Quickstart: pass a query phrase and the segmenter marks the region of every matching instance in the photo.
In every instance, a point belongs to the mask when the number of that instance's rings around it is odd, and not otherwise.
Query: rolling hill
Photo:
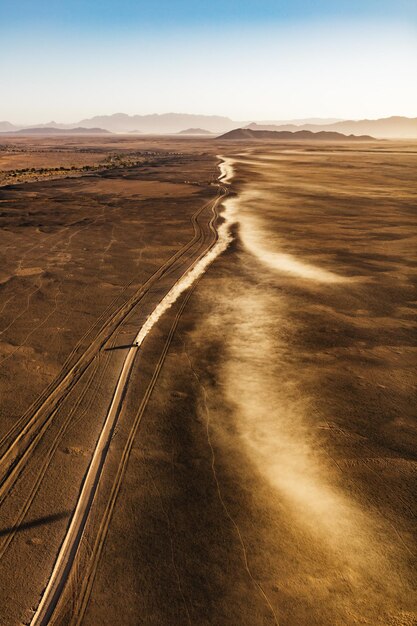
[[[249,128],[240,128],[231,131],[217,138],[220,140],[258,140],[263,141],[267,140],[278,141],[296,140],[307,141],[371,141],[375,138],[365,135],[358,136],[352,135],[345,135],[341,133],[324,131],[319,132],[315,132],[304,130],[294,132],[288,131],[253,130]]]
[[[144,115],[128,115],[124,113],[118,113],[111,115],[95,116],[76,123],[63,124],[52,121],[46,124],[18,125],[5,121],[0,121],[0,132],[15,132],[21,130],[29,130],[33,127],[43,129],[46,135],[53,131],[49,129],[64,130],[75,130],[80,127],[95,133],[97,128],[115,133],[170,134],[194,134],[201,130],[198,134],[212,133],[217,134],[223,133],[240,128],[246,128],[257,131],[298,132],[303,131],[310,131],[315,133],[323,131],[357,135],[370,135],[376,138],[397,139],[417,139],[417,118],[398,116],[369,120],[337,120],[316,118],[293,120],[289,122],[279,121],[257,122],[238,122],[223,116],[216,116],[172,113]]]
[[[212,132],[205,129],[197,128],[189,128],[178,132],[177,134],[182,135],[210,135],[214,134]]]

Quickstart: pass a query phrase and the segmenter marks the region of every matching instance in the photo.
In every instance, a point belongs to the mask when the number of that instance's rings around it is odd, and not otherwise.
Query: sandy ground
[[[194,158],[152,157],[148,165],[106,172],[78,178],[4,187],[0,192],[1,238],[0,288],[1,292],[0,355],[2,408],[1,437],[58,371],[76,345],[81,349],[92,339],[88,332],[98,331],[94,325],[107,308],[128,299],[155,269],[189,239],[191,231],[190,215],[209,199],[214,192],[209,185],[214,174],[215,160],[201,159],[201,169],[197,172]],[[188,177],[200,176],[201,185],[183,182],[189,168]]]
[[[415,156],[398,151],[395,156],[363,151],[288,154],[275,149],[243,156],[235,166],[235,188],[238,192],[235,243],[200,282],[185,311],[158,384],[140,426],[83,623],[113,623],[121,613],[125,624],[224,624],[339,625],[356,624],[409,626],[416,623],[414,576],[416,478],[414,404],[416,362],[415,347]]]
[[[1,623],[12,624],[28,620],[49,575],[104,419],[124,356],[124,347],[130,344],[138,329],[166,291],[205,245],[205,237],[196,237],[196,232],[209,233],[208,223],[213,213],[207,208],[218,191],[211,184],[217,177],[215,156],[190,154],[170,155],[164,151],[145,156],[141,165],[114,168],[81,177],[5,186],[0,191],[2,227],[0,373],[2,405],[0,428],[2,478],[7,477],[0,489],[1,515],[0,555]],[[9,485],[10,468],[9,453],[21,428],[36,418],[35,424],[46,424],[46,431],[35,440]],[[168,263],[163,279],[143,290],[156,271]],[[191,218],[198,213],[199,231]],[[14,585],[7,584],[12,574]],[[182,257],[173,257],[183,249]]]
[[[0,190],[2,218],[8,220],[2,232],[6,246],[1,306],[5,305],[3,352],[9,357],[2,379],[5,412],[0,425],[5,433],[61,370],[81,339],[76,357],[94,341],[93,322],[115,309],[120,291],[126,299],[192,234],[189,215],[213,197],[213,169],[218,152],[234,159],[233,195],[225,202],[235,211],[234,242],[190,293],[186,293],[151,332],[137,358],[103,478],[72,573],[54,618],[56,624],[237,624],[410,626],[417,622],[413,571],[415,550],[415,395],[416,146],[399,142],[357,147],[287,146],[230,147],[208,140],[120,139],[119,149],[161,151],[140,166],[116,168],[75,179],[18,185]],[[34,450],[10,495],[2,503],[2,528],[0,538],[1,624],[27,624],[50,572],[69,519],[129,342],[182,267],[180,263],[147,295],[97,353]],[[113,138],[99,139],[100,147],[114,146]],[[146,407],[141,404],[149,389],[153,392]]]

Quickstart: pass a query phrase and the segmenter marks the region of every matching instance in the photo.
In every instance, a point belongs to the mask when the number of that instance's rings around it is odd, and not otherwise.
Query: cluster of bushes
[[[51,173],[70,172],[81,171],[85,172],[90,171],[94,171],[118,167],[122,168],[127,167],[135,167],[143,164],[143,159],[129,159],[128,155],[116,155],[109,156],[104,163],[96,165],[72,166],[67,167],[63,166],[58,167],[24,168],[3,173],[11,177],[17,177],[26,174],[41,175]],[[148,151],[147,155],[156,154]]]

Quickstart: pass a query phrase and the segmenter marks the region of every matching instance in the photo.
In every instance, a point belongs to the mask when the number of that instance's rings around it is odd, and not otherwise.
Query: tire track
[[[139,407],[127,439],[112,487],[109,499],[101,520],[87,568],[84,571],[82,586],[77,595],[77,602],[72,613],[71,626],[79,626],[85,613],[104,546],[112,516],[127,467],[134,441],[144,413],[155,386],[183,311],[192,293],[192,288],[186,295],[180,308],[176,315],[149,384]],[[37,626],[37,622],[32,622],[31,626]],[[43,626],[46,622],[38,622]]]
[[[82,402],[87,392],[90,387],[98,368],[98,361],[93,367],[85,387],[76,400],[75,404],[71,408],[59,429],[54,439],[51,443],[50,449],[47,451],[40,469],[37,475],[34,483],[24,504],[21,508],[11,527],[11,529],[0,544],[0,561],[14,537],[18,528],[23,521],[37,493],[55,452],[68,425],[71,420],[72,416],[76,411]],[[4,501],[3,499],[0,504]]]
[[[129,298],[110,318],[99,331],[95,339],[74,365],[69,368],[67,372],[63,372],[49,392],[33,413],[25,416],[4,436],[0,444],[4,444],[10,437],[15,437],[0,459],[0,465],[3,475],[3,479],[0,488],[0,501],[4,497],[23,467],[27,455],[34,448],[33,439],[39,440],[37,434],[39,430],[44,433],[53,416],[65,398],[80,378],[96,354],[102,349],[109,339],[113,335],[143,297],[160,278],[169,272],[177,261],[200,239],[202,230],[198,218],[209,205],[219,202],[217,197],[204,205],[194,213],[191,219],[194,230],[194,237],[178,251],[150,276],[134,295]]]
[[[125,360],[109,411],[84,481],[82,489],[68,530],[58,555],[52,574],[37,610],[31,622],[32,626],[45,625],[49,622],[59,600],[78,554],[78,550],[94,501],[110,445],[122,406],[124,396],[138,348],[131,347]],[[90,575],[84,574],[85,590],[83,597],[88,597],[102,550],[113,510],[126,468],[135,435],[158,377],[183,310],[200,276],[200,274],[186,292],[181,305],[176,315],[157,365],[141,403],[122,455],[109,500],[104,513],[93,551],[89,569]],[[207,249],[199,255],[178,280],[176,284],[197,265],[202,258],[214,247],[218,240],[218,234],[214,225],[218,216],[217,205],[228,192],[225,188],[219,186],[219,192],[212,206],[213,214],[209,224],[213,239]],[[85,603],[82,599],[81,606]],[[173,286],[167,296],[174,288]]]

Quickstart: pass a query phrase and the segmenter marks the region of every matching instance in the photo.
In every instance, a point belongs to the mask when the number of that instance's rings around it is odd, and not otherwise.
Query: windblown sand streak
[[[234,175],[233,160],[230,158],[218,155],[218,158],[223,160],[219,165],[220,174],[219,181],[223,184],[230,184],[231,181]]]
[[[273,250],[266,241],[268,235],[263,230],[259,220],[252,215],[247,215],[244,210],[237,210],[245,207],[245,203],[258,198],[257,192],[243,192],[236,198],[228,198],[225,202],[226,207],[230,207],[233,213],[238,213],[239,233],[240,238],[246,250],[267,267],[275,271],[295,276],[301,279],[331,284],[346,282],[346,278],[335,273],[299,259],[293,255],[281,251]]]

